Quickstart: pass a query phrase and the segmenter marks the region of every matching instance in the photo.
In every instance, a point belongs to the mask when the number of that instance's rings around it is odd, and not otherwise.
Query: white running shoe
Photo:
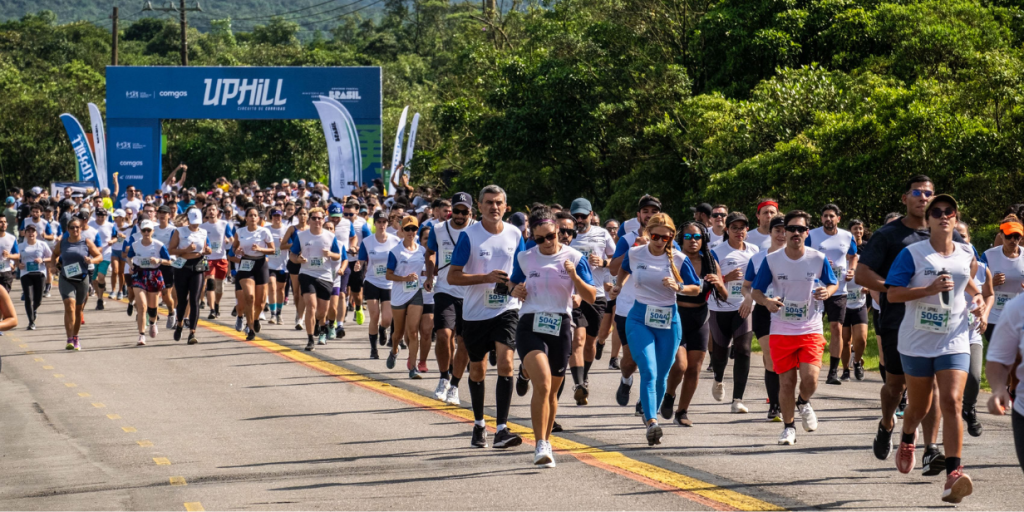
[[[816,430],[818,426],[818,422],[816,415],[809,403],[797,407],[802,421],[803,427],[808,433]]]
[[[167,320],[165,327],[167,329],[172,329],[175,327],[176,323],[176,318],[174,314],[170,314],[172,315],[168,315]]]
[[[534,465],[549,468],[554,468],[556,465],[550,445],[549,441],[538,441],[536,445],[534,461]]]
[[[444,401],[449,404],[457,406],[461,404],[459,397],[459,392],[458,387],[451,387],[448,391],[446,399]]]
[[[715,400],[721,402],[723,399],[725,391],[724,386],[724,382],[720,382],[714,381],[712,387],[712,395]]]
[[[450,387],[450,381],[446,379],[440,378],[434,393],[435,398],[440,401],[445,401],[446,396]]]
[[[264,321],[268,320],[267,319],[265,312],[261,312],[259,316],[259,319]]]
[[[144,334],[139,334],[137,345],[140,346],[146,345],[146,339]]]
[[[297,313],[296,312],[295,317],[294,324],[297,325],[302,325],[303,319],[304,318]]]
[[[735,399],[732,401],[731,412],[734,414],[740,414],[749,412],[747,408],[740,399]]]
[[[150,324],[149,329],[149,336],[152,338],[156,338],[158,333],[158,328],[156,323],[155,322]]]
[[[791,427],[785,427],[778,441],[778,445],[793,445],[797,442],[795,436],[796,432],[795,428]]]

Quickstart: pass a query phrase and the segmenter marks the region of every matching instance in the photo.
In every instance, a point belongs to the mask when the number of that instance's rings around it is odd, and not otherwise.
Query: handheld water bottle
[[[950,291],[942,291],[940,296],[941,304],[945,307],[949,307],[950,301]],[[940,277],[949,276],[952,275],[945,267],[936,275]]]

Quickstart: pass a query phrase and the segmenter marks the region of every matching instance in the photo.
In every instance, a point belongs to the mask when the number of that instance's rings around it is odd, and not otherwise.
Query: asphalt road
[[[388,372],[383,360],[369,360],[366,329],[348,321],[348,336],[310,354],[302,351],[305,335],[287,326],[266,325],[258,339],[247,343],[227,316],[201,326],[198,346],[174,341],[166,330],[146,347],[135,347],[137,331],[123,304],[107,300],[106,311],[87,310],[82,352],[65,352],[60,303],[56,295],[45,300],[36,331],[25,331],[26,322],[0,339],[0,509],[151,510],[277,509],[458,510],[482,509],[649,510],[805,508],[898,509],[950,508],[940,498],[944,477],[898,474],[892,460],[876,461],[870,447],[878,417],[879,375],[870,372],[866,381],[821,387],[813,402],[820,421],[818,432],[806,433],[799,428],[795,447],[776,446],[782,424],[765,422],[763,371],[756,357],[746,401],[751,414],[730,415],[729,405],[710,398],[711,373],[705,371],[689,414],[696,426],[686,429],[665,423],[663,445],[647,447],[640,418],[613,401],[619,372],[606,370],[608,354],[592,370],[590,406],[576,406],[569,391],[564,394],[557,419],[567,430],[554,441],[558,468],[541,470],[532,467],[532,441],[509,451],[470,448],[469,390],[462,383],[463,407],[447,406],[430,398],[438,376],[433,361],[424,380],[409,380],[403,364]],[[976,489],[958,508],[968,510],[1012,510],[1024,503],[1024,478],[1014,456],[1009,420],[983,415],[984,436],[965,440],[964,461]],[[511,420],[520,433],[529,433],[528,397],[514,397]],[[494,369],[488,375],[488,414],[493,414]],[[234,299],[225,297],[225,313]]]

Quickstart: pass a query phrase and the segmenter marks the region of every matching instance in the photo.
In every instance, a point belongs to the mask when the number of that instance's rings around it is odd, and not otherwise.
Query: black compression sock
[[[452,376],[450,380],[450,386],[454,388],[458,388],[461,378],[453,376],[452,374]]]
[[[801,395],[798,395],[798,400],[797,398],[796,405],[798,406],[803,405],[809,403],[809,401],[804,399],[803,399]]]
[[[589,371],[593,363],[593,361],[586,361],[584,362],[583,371],[583,380],[586,382],[588,379],[589,375]]]
[[[453,363],[450,363],[450,364],[447,371],[448,371],[449,374],[453,373],[454,369],[454,367]]]
[[[879,366],[879,370],[883,383],[887,382],[886,381],[886,370],[884,365],[880,364]]]
[[[581,373],[582,375],[582,367],[574,366],[576,367],[570,367],[571,374],[575,385],[580,385],[582,378]]]
[[[901,443],[912,444],[916,443],[915,442],[915,433],[911,433],[909,434],[905,433],[901,433]]]
[[[785,428],[794,428],[795,430],[795,421],[793,422],[785,423],[784,429]]]
[[[308,344],[313,344],[314,342],[314,335],[308,335]]]
[[[451,376],[450,372],[446,371],[440,372],[440,378],[447,380],[450,380]]]
[[[496,391],[496,424],[501,425],[507,423],[512,399],[513,387],[513,378],[510,376],[507,377],[499,376],[497,380]]]
[[[369,337],[371,348],[375,348],[377,347],[377,343],[378,335],[370,334]]]
[[[733,399],[742,399],[744,395],[745,389],[749,375],[750,359],[750,355],[737,351],[734,355],[734,376]]]
[[[728,350],[724,347],[715,347],[715,349],[712,353],[712,367],[714,375],[714,380],[717,382],[723,382],[724,378],[724,372],[728,363]]]
[[[830,372],[834,372],[838,370],[837,369],[841,361],[841,357],[831,357],[830,360]]]
[[[779,398],[780,382],[778,374],[772,371],[765,370],[765,383],[770,405],[779,405]]]
[[[957,469],[961,464],[961,457],[946,457],[945,462],[947,475],[951,473]]]
[[[476,382],[469,379],[469,386],[474,417],[476,421],[484,421],[484,404],[485,382]]]

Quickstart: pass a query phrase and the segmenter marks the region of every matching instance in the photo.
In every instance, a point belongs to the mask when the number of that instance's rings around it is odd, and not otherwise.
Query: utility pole
[[[145,7],[141,10],[146,11],[179,12],[180,16],[181,36],[181,44],[180,48],[181,58],[181,66],[188,66],[187,47],[187,22],[186,13],[189,11],[203,12],[199,2],[196,2],[195,7],[190,8],[186,8],[185,4],[185,0],[179,0],[179,6],[175,6],[172,1],[167,7],[157,8],[152,7],[151,2],[147,2]]]
[[[112,23],[112,66],[118,66],[118,43],[119,37],[118,30],[118,6],[113,6]]]

